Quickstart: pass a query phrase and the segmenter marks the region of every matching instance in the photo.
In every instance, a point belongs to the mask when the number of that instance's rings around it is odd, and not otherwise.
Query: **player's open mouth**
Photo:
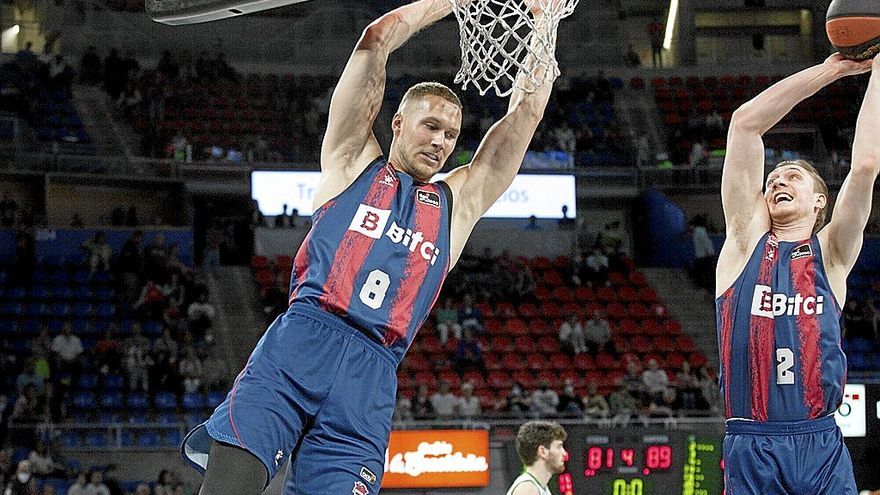
[[[782,202],[789,202],[793,200],[793,197],[787,193],[777,193],[774,197],[774,204],[778,204]]]
[[[428,159],[436,163],[439,163],[439,156],[432,153],[430,153],[424,152],[426,153],[422,153],[422,155],[426,156]]]

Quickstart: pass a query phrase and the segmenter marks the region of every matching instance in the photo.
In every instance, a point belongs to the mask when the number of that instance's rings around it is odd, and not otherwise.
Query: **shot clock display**
[[[557,495],[723,495],[723,476],[721,463],[723,430],[710,427],[701,431],[683,431],[633,427],[611,430],[598,430],[585,426],[567,426],[568,437],[565,443],[569,456],[565,472],[552,479],[549,487]]]

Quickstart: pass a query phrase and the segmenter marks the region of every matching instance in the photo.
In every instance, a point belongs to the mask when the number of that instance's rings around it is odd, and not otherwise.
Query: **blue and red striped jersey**
[[[814,419],[833,413],[840,404],[846,376],[846,358],[841,346],[840,307],[834,297],[824,269],[819,242],[816,236],[797,242],[779,242],[772,233],[763,236],[735,283],[716,301],[718,337],[721,367],[720,380],[728,418],[743,418],[758,421],[792,421]]]
[[[295,257],[290,286],[290,303],[315,306],[337,315],[385,345],[401,360],[437,298],[449,268],[450,258],[450,221],[453,195],[443,181],[429,184],[418,182],[408,175],[396,170],[380,157],[371,163],[346,190],[317,209],[312,217],[313,225]]]

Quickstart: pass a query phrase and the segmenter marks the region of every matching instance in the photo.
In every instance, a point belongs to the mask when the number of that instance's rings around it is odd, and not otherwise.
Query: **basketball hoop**
[[[525,0],[450,0],[460,28],[461,67],[455,78],[455,83],[461,83],[465,90],[471,82],[482,96],[492,88],[501,97],[509,95],[515,87],[531,94],[545,82],[554,80],[559,74],[555,53],[556,33],[559,21],[572,13],[579,0],[535,0],[547,13],[538,22],[543,24],[538,27]],[[529,63],[538,65],[525,71],[525,62],[532,59]],[[534,74],[543,74],[539,79]],[[517,77],[520,71],[523,77]]]

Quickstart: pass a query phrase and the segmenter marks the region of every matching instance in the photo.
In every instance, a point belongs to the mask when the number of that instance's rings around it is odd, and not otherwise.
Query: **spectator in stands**
[[[688,162],[691,169],[694,169],[708,166],[708,158],[709,158],[706,141],[702,139],[697,139],[692,145]]]
[[[133,306],[142,318],[153,320],[162,318],[168,306],[167,298],[170,287],[159,283],[152,278],[147,280]],[[149,269],[146,273],[153,273]]]
[[[536,414],[540,417],[552,417],[556,415],[559,398],[555,390],[549,387],[547,381],[542,380],[539,385],[538,389],[532,392],[531,399],[532,412]]]
[[[604,419],[608,417],[610,413],[609,405],[604,396],[598,393],[598,389],[595,381],[591,381],[588,385],[587,391],[587,395],[582,398],[584,415],[585,419]]]
[[[28,386],[33,387],[37,394],[42,394],[44,387],[44,378],[36,373],[35,360],[32,358],[28,358],[22,371],[18,376],[15,383],[17,393],[22,393]]]
[[[706,126],[710,131],[710,135],[716,136],[722,133],[724,128],[724,122],[721,114],[719,113],[717,108],[713,108],[710,114],[706,118]]]
[[[103,482],[107,487],[110,495],[125,495],[116,476],[117,466],[115,463],[110,463],[105,468],[103,472]]]
[[[583,416],[583,408],[582,398],[576,393],[574,385],[571,379],[566,379],[564,383],[563,392],[559,397],[559,402],[557,406],[557,412],[560,417],[569,417],[574,418]]]
[[[138,87],[131,81],[129,81],[116,101],[116,104],[125,116],[130,118],[132,116],[134,109],[140,105],[143,101],[143,97]]]
[[[661,396],[669,386],[669,381],[668,376],[664,370],[660,369],[658,362],[654,359],[650,359],[648,362],[648,368],[642,372],[642,381],[644,382],[649,398],[655,398]]]
[[[506,415],[520,418],[525,416],[531,409],[531,397],[526,391],[524,386],[518,382],[514,382],[508,394],[502,399],[496,402],[494,408],[496,412],[500,412]]]
[[[652,398],[649,404],[647,412],[647,416],[651,418],[662,418],[666,419],[665,424],[667,427],[675,423],[673,418],[678,407],[676,403],[677,398],[675,389],[671,388],[666,388],[661,394]]]
[[[663,67],[662,55],[664,34],[664,24],[656,17],[647,25],[647,31],[651,47],[652,55],[653,68]]]
[[[139,390],[144,391],[149,390],[148,368],[153,364],[150,355],[150,342],[144,335],[143,337],[140,323],[136,322],[132,324],[132,335],[126,339],[124,344],[125,360],[125,365],[128,381],[129,389],[133,391]]]
[[[646,399],[647,393],[646,385],[638,371],[638,364],[632,360],[627,363],[627,368],[626,373],[619,384],[623,385],[629,394],[640,402],[642,402]]]
[[[185,393],[192,393],[200,391],[202,384],[203,369],[201,360],[197,356],[193,346],[188,346],[182,351],[178,366],[179,372],[183,379],[183,388]]]
[[[630,67],[641,67],[641,62],[640,57],[638,53],[635,49],[632,43],[629,43],[627,53],[625,57],[626,65]]]
[[[197,300],[191,304],[187,310],[187,316],[190,330],[196,338],[202,338],[212,326],[216,314],[216,310],[213,304],[208,301],[208,295],[207,290],[202,290],[199,294]]]
[[[156,233],[151,243],[146,246],[143,253],[143,257],[145,262],[145,271],[152,276],[159,278],[163,278],[168,262],[168,249],[165,237],[162,233]]]
[[[62,370],[71,376],[71,383],[75,383],[79,376],[81,369],[80,358],[84,351],[80,338],[72,333],[71,321],[64,321],[62,328],[62,333],[56,336],[52,342],[52,350],[55,361],[55,369]]]
[[[567,351],[575,355],[586,352],[587,348],[583,327],[577,319],[577,315],[571,314],[560,324],[558,337],[562,348]]]
[[[98,470],[93,470],[89,475],[89,483],[85,489],[85,495],[110,495],[109,488],[103,482],[103,473]]]
[[[125,226],[130,227],[136,227],[140,225],[140,223],[137,211],[136,206],[130,205],[125,214]]]
[[[681,369],[676,376],[675,387],[683,409],[690,410],[696,409],[697,397],[700,392],[700,382],[696,375],[692,372],[691,367],[689,362],[685,361],[682,364]]]
[[[14,471],[14,464],[12,461],[12,449],[9,447],[0,448],[0,487],[3,483]],[[4,442],[0,445],[5,445],[5,440]]]
[[[527,223],[524,227],[525,230],[542,230],[542,228],[537,222],[537,218],[535,215],[531,215],[528,219]]]
[[[181,387],[181,378],[178,371],[177,360],[176,354],[172,355],[166,350],[162,349],[155,353],[152,366],[149,369],[149,383],[150,387],[149,391],[151,399],[155,398],[156,393],[163,391],[179,392]]]
[[[57,422],[64,420],[67,415],[66,403],[63,395],[54,393],[56,389],[54,383],[50,382],[46,382],[44,390],[38,403],[38,407],[40,407],[39,415],[48,421]]]
[[[605,285],[608,279],[609,261],[607,257],[600,247],[595,247],[586,259],[586,278],[593,287],[600,287]]]
[[[94,349],[95,364],[100,373],[104,375],[119,373],[122,368],[122,346],[120,341],[114,337],[112,330],[108,329],[104,334],[102,339],[97,342]]]
[[[171,470],[162,469],[159,474],[154,489],[154,495],[173,495],[174,486],[178,483],[176,473]]]
[[[611,417],[612,425],[624,427],[628,425],[631,419],[641,416],[640,400],[632,396],[623,383],[621,383],[616,391],[611,394],[608,400],[609,409]]]
[[[80,61],[79,77],[82,82],[89,85],[94,85],[100,82],[101,78],[101,61],[95,46],[89,46],[87,50],[83,55]]]
[[[134,493],[134,495],[151,495],[150,492],[150,488],[148,484],[144,483],[139,483],[141,484],[138,484]]]
[[[462,338],[457,342],[456,351],[454,358],[454,366],[457,373],[462,374],[469,369],[476,369],[485,374],[485,366],[483,358],[483,350],[480,344],[475,337],[471,328],[465,327],[462,333]]]
[[[398,423],[411,421],[414,419],[412,411],[412,402],[404,395],[398,392],[396,403],[392,419],[393,422]]]
[[[474,304],[474,296],[467,292],[464,296],[463,302],[458,312],[458,322],[463,330],[469,330],[476,334],[481,335],[485,332],[482,313]]]
[[[701,400],[703,404],[708,410],[714,414],[721,414],[723,405],[722,402],[723,401],[717,379],[713,376],[708,368],[704,366],[700,368],[698,373],[701,392]]]
[[[94,237],[83,242],[82,247],[87,257],[91,273],[93,274],[98,271],[105,271],[110,269],[110,259],[112,252],[110,247],[106,240],[104,232],[99,231],[95,233]]]
[[[82,472],[79,472],[76,477],[76,480],[73,485],[70,486],[67,491],[67,495],[86,495],[86,489],[88,482],[86,473]]]
[[[590,318],[585,325],[584,336],[586,348],[594,358],[600,350],[609,353],[614,353],[614,346],[611,340],[611,334],[610,325],[600,310],[595,310]]]
[[[46,419],[41,412],[40,403],[40,396],[33,385],[27,385],[16,399],[15,404],[9,418],[11,423],[26,424],[34,424],[42,422]]]
[[[114,272],[118,283],[118,289],[124,301],[128,302],[133,301],[138,287],[138,278],[142,268],[143,263],[140,246],[142,238],[142,232],[139,230],[135,230],[132,235],[123,245],[117,258]]]
[[[873,328],[869,322],[865,320],[865,310],[862,304],[858,301],[854,299],[849,299],[845,304],[843,311],[843,335],[849,339],[859,338],[864,339],[872,339]]]
[[[39,479],[57,474],[63,475],[63,469],[59,469],[56,465],[51,456],[46,445],[43,441],[37,441],[34,448],[28,455],[28,460],[30,463],[33,475]]]
[[[224,391],[228,389],[229,376],[230,372],[227,362],[219,356],[216,348],[212,347],[207,353],[202,363],[203,367],[204,388],[207,392],[218,391]]]
[[[873,297],[869,295],[866,300],[863,307],[864,311],[864,319],[873,331],[873,339],[876,341],[880,341],[880,311]]]
[[[282,212],[274,218],[274,228],[290,228],[290,219],[288,215],[288,206],[286,203],[282,205]]]
[[[568,212],[569,208],[568,205],[562,205],[562,217],[557,222],[559,230],[573,230],[576,226],[576,219],[568,216]]]
[[[455,413],[455,408],[458,404],[459,400],[450,390],[450,386],[449,382],[445,380],[441,380],[439,386],[439,390],[431,396],[431,402],[432,408],[435,413],[437,418],[442,419],[447,419],[453,417]]]
[[[431,397],[427,384],[421,383],[418,388],[417,393],[411,401],[412,415],[417,420],[433,419],[435,415]]]
[[[461,386],[461,396],[457,398],[457,403],[455,407],[456,415],[463,418],[475,418],[481,414],[481,408],[479,400],[480,399],[473,394],[473,385],[469,382],[464,382]]]
[[[458,309],[454,307],[451,298],[445,296],[442,306],[435,311],[436,319],[436,326],[438,333],[438,337],[441,344],[445,345],[448,340],[449,333],[452,332],[456,340],[461,339],[461,326],[458,322]]]
[[[32,475],[30,461],[23,460],[18,463],[15,474],[6,485],[3,495],[37,495],[38,489],[36,480]]]

